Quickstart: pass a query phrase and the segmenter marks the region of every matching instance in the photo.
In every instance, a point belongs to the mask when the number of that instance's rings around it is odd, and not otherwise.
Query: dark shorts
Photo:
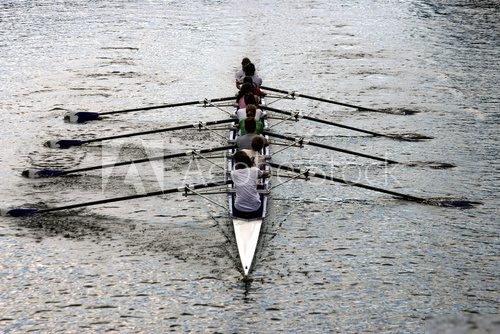
[[[262,216],[262,203],[260,207],[258,210],[250,212],[245,212],[238,210],[233,204],[233,216],[239,218],[246,219],[261,218]]]

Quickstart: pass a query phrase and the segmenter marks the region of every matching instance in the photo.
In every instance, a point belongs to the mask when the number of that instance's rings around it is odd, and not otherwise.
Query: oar
[[[72,112],[68,113],[64,116],[64,120],[70,123],[84,123],[89,121],[101,119],[101,116],[106,115],[121,113],[127,113],[131,112],[158,109],[177,107],[184,106],[200,104],[205,104],[205,105],[209,103],[226,101],[236,99],[232,96],[230,97],[218,98],[209,100],[207,99],[176,103],[153,106],[135,108],[104,112],[99,113],[95,112]]]
[[[261,86],[260,88],[262,89],[289,95],[293,97],[301,97],[322,102],[343,106],[356,109],[360,111],[366,111],[384,113],[389,113],[394,114],[383,110],[378,110],[376,109],[359,106],[346,103],[335,101],[328,99],[317,97],[312,96],[304,94],[300,94],[294,91],[289,91],[268,87]],[[405,110],[404,114],[411,114],[415,113],[415,111]]]
[[[409,201],[440,206],[451,207],[470,208],[478,204],[482,204],[481,202],[477,202],[464,200],[442,200],[438,199],[424,198],[406,194],[393,191],[372,186],[342,179],[320,173],[316,173],[297,168],[291,167],[270,162],[267,162],[271,167],[300,174],[304,174],[308,177],[315,177],[335,182],[379,192],[391,195]]]
[[[427,167],[435,169],[447,169],[456,167],[454,164],[438,162],[412,162],[404,163],[393,160],[388,159],[357,152],[339,148],[328,145],[323,144],[309,141],[302,138],[296,138],[283,135],[272,132],[267,131],[263,131],[263,134],[270,136],[295,142],[301,146],[306,144],[330,150],[363,157],[370,159],[381,161],[390,164],[399,164],[404,165],[410,167]]]
[[[384,137],[392,139],[410,141],[414,141],[422,139],[432,139],[432,137],[425,136],[412,134],[411,136],[398,135],[394,134],[383,134],[350,126],[345,125],[322,119],[313,117],[307,115],[303,115],[299,113],[292,112],[279,109],[263,105],[261,108],[267,110],[277,113],[292,116],[297,120],[300,118],[320,123],[342,128],[351,130],[380,137]]]
[[[192,128],[197,128],[201,129],[207,126],[233,122],[237,121],[233,118],[221,120],[205,122],[201,122],[159,129],[150,130],[141,132],[124,134],[106,137],[92,139],[86,140],[69,140],[59,139],[47,141],[44,145],[51,148],[56,148],[65,149],[69,148],[73,146],[80,146],[85,144],[107,140],[117,139],[156,133],[166,132],[185,129]]]
[[[175,188],[171,188],[153,192],[106,199],[88,202],[74,204],[63,206],[44,209],[32,208],[18,208],[5,210],[1,210],[2,216],[11,216],[15,217],[28,216],[39,213],[45,213],[78,208],[97,205],[128,200],[168,194],[179,192],[186,192],[190,189],[198,189],[215,187],[228,184],[232,181],[220,181],[218,182],[213,182],[201,184],[186,185]]]
[[[122,166],[126,165],[137,164],[151,161],[172,159],[175,158],[193,155],[198,154],[202,154],[215,152],[227,150],[234,148],[234,144],[229,146],[226,146],[195,150],[197,149],[189,150],[184,152],[148,158],[139,159],[130,161],[126,161],[114,163],[92,166],[69,170],[63,170],[47,169],[35,170],[31,169],[25,170],[21,173],[25,177],[32,178],[53,177],[60,176],[105,168]]]
[[[327,145],[306,140],[303,138],[296,138],[283,135],[272,132],[267,131],[263,131],[263,134],[268,136],[287,140],[294,141],[300,145],[309,145],[343,153],[360,156],[366,158],[384,162],[390,164],[402,164],[402,163],[392,160],[384,158],[374,156],[362,153],[356,152]]]

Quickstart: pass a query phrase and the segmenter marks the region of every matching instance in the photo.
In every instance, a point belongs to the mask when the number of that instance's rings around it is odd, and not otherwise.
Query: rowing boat
[[[233,156],[235,152],[234,144],[238,135],[237,127],[233,125],[229,131],[229,137],[223,136],[229,140],[231,145],[198,149],[158,156],[98,165],[66,170],[47,169],[22,171],[22,175],[29,178],[40,177],[56,177],[100,169],[150,162],[154,160],[166,160],[185,156],[200,157],[210,161],[210,157],[203,157],[205,153],[226,151],[226,160],[224,166],[216,165],[225,170],[225,179],[203,183],[191,184],[149,192],[58,206],[41,208],[33,207],[0,209],[0,216],[21,217],[72,209],[149,197],[178,193],[197,195],[214,204],[227,209],[237,245],[243,276],[247,278],[255,263],[255,256],[261,237],[261,231],[267,216],[270,188],[269,179],[262,179],[258,185],[263,210],[250,219],[238,218],[234,209],[235,189],[229,174],[234,168]],[[307,180],[312,177],[350,186],[383,193],[402,200],[431,205],[450,207],[471,208],[482,203],[474,201],[441,198],[437,199],[420,197],[353,181],[321,172],[317,173],[299,167],[274,163],[269,161],[264,165],[267,172],[272,168],[291,173],[283,177]],[[205,130],[215,132],[222,129],[211,127],[218,124],[236,123],[236,117],[227,119],[174,126],[164,128],[83,140],[77,139],[59,139],[46,142],[47,147],[56,149],[65,149],[108,140],[188,129]],[[416,141],[432,138],[416,134],[404,134],[400,135],[384,134],[341,124],[323,119],[262,105],[262,109],[271,111],[273,119],[281,121],[272,125],[288,121],[296,121],[303,119],[388,139]],[[290,148],[308,145],[331,151],[339,152],[379,161],[388,164],[398,164],[416,167],[415,163],[410,164],[332,146],[307,140],[303,137],[294,138],[270,131],[266,120],[263,132],[269,143],[269,137],[286,141],[284,143],[274,140],[272,145],[284,145],[284,149],[274,150],[274,154]],[[219,103],[235,99],[231,97],[199,100],[98,113],[88,113],[84,115],[70,115],[68,119],[80,123],[95,120],[105,121],[107,115],[190,105],[199,105],[205,107],[215,107],[229,114],[233,113],[222,108],[230,105]],[[350,105],[322,98],[318,98],[271,88],[266,90],[287,94],[283,96],[275,96],[272,102],[288,98],[302,97],[329,103],[352,107],[366,111],[378,111],[373,109]],[[219,203],[204,195],[220,193],[227,193],[228,205]],[[421,162],[418,166],[429,166],[433,168],[452,168],[451,164],[431,162],[426,164]],[[222,188],[215,192],[200,192],[199,189]],[[270,148],[266,146],[263,153],[267,159],[270,155]],[[274,184],[272,188],[277,187],[286,182]],[[267,95],[268,99],[273,97]]]
[[[228,208],[229,218],[232,225],[244,276],[247,277],[252,267],[254,260],[257,247],[261,233],[262,226],[267,215],[268,202],[269,198],[269,178],[259,179],[258,187],[261,199],[261,203],[262,212],[259,217],[248,219],[234,216],[235,193],[234,184],[230,182],[228,185]],[[234,161],[232,157],[236,151],[236,148],[231,148],[227,157],[227,165],[228,171],[225,176],[230,179],[230,173],[234,168]],[[235,143],[239,132],[238,128],[234,126],[229,131],[229,143]],[[269,156],[269,146],[264,146],[264,156]],[[266,163],[265,170],[269,171],[270,168]],[[267,128],[267,121],[264,119],[264,127]]]

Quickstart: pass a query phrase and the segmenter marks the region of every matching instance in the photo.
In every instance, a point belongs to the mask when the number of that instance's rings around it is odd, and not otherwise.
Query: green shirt
[[[259,135],[262,134],[263,130],[263,123],[261,120],[257,120],[256,123],[256,129],[255,133]],[[244,126],[244,121],[246,120],[242,119],[244,120],[240,120],[239,125],[241,135],[245,135],[247,133]]]

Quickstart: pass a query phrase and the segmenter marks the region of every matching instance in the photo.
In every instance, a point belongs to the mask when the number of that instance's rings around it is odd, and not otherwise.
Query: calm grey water
[[[244,55],[254,60],[266,85],[393,112],[369,113],[307,100],[279,101],[273,106],[303,112],[340,123],[384,133],[416,133],[435,137],[429,141],[409,142],[363,136],[358,133],[303,121],[275,126],[277,132],[302,135],[327,144],[405,162],[447,162],[457,166],[451,169],[434,169],[427,166],[385,168],[368,160],[309,147],[284,151],[272,157],[275,163],[292,161],[350,179],[422,197],[444,197],[481,201],[483,205],[470,209],[446,208],[401,201],[380,193],[312,180],[289,182],[273,190],[271,209],[250,284],[242,281],[231,229],[222,209],[199,198],[176,195],[123,202],[28,218],[0,218],[0,331],[4,333],[46,332],[198,332],[483,333],[499,331],[498,210],[499,53],[499,7],[496,1],[325,1],[264,1],[247,3],[215,1],[77,1],[1,1],[0,5],[0,117],[1,121],[0,196],[2,207],[63,205],[171,187],[208,178],[221,179],[220,171],[207,176],[209,164],[180,159],[55,179],[23,179],[19,172],[29,167],[74,168],[226,143],[218,135],[195,131],[130,138],[61,151],[41,146],[46,139],[86,139],[226,117],[222,110],[187,107],[112,116],[102,121],[81,125],[63,123],[62,116],[66,111],[103,111],[234,95],[233,75]],[[415,115],[399,115],[404,109],[418,111]]]

